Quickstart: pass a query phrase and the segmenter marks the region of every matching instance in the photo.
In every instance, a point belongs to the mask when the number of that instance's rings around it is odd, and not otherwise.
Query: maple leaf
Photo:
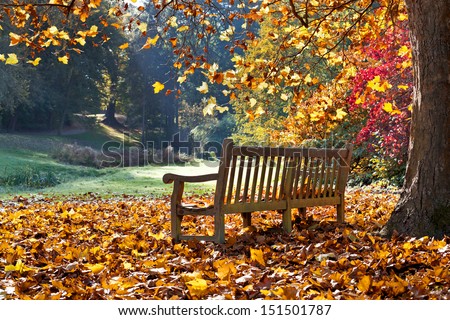
[[[196,90],[203,94],[209,93],[208,92],[209,90],[208,85],[207,83],[203,81],[201,86],[196,88]]]
[[[206,294],[208,289],[208,285],[207,281],[201,278],[197,278],[195,279],[190,281],[186,283],[186,284],[191,295],[194,296],[201,297]]]
[[[22,36],[19,35],[12,32],[9,33],[10,39],[10,46],[14,46],[20,43],[22,39]]]
[[[160,92],[160,91],[164,89],[164,84],[163,84],[158,81],[157,81],[152,85],[154,89],[154,93],[156,94]]]
[[[62,57],[58,57],[58,61],[62,63],[67,65],[69,60],[68,56],[64,56]]]
[[[372,283],[372,277],[369,275],[364,275],[359,281],[357,285],[357,286],[360,291],[365,293],[369,291],[371,287]]]
[[[18,63],[19,62],[16,54],[12,53],[13,54],[8,54],[8,58],[6,59],[5,64],[14,65]]]
[[[147,25],[148,27],[147,23],[140,22],[138,26],[138,28],[141,32],[142,33],[146,33],[147,31]]]
[[[152,45],[153,46],[156,45],[157,42],[159,38],[159,35],[156,35],[154,38],[148,37],[145,43],[141,48],[141,50],[144,49],[150,49]]]
[[[103,264],[99,263],[95,264],[85,264],[85,265],[88,269],[92,271],[93,274],[97,274],[101,272],[106,267]]]
[[[34,66],[38,66],[41,60],[41,58],[35,58],[37,59],[27,61],[28,64],[32,64]]]
[[[263,253],[261,249],[256,249],[250,248],[250,259],[253,261],[257,262],[262,265],[265,266],[266,264],[265,262]]]
[[[347,112],[345,112],[342,108],[338,108],[336,111],[336,116],[334,118],[338,120],[342,120],[347,114]]]

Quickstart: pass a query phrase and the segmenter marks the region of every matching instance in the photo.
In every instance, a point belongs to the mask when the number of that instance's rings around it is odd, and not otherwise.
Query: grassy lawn
[[[103,196],[115,196],[123,194],[153,196],[171,195],[172,185],[165,185],[162,181],[162,176],[168,172],[187,175],[196,175],[217,172],[217,163],[202,163],[195,166],[154,166],[119,168],[98,169],[61,163],[52,158],[52,150],[68,140],[64,137],[16,135],[0,135],[0,199],[7,199],[19,195],[25,196],[33,194],[40,194],[54,196],[77,195],[93,192]],[[186,185],[186,192],[197,193],[209,193],[216,187],[214,182]],[[90,140],[99,145],[110,135],[102,136],[98,131],[91,133],[86,132],[76,136],[77,140],[82,139]]]

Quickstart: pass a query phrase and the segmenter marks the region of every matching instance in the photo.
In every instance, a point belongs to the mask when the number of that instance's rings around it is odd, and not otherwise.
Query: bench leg
[[[343,223],[344,221],[344,205],[337,205],[337,222],[339,223]]]
[[[181,230],[181,222],[183,217],[178,215],[177,212],[178,207],[181,203],[182,196],[184,188],[184,182],[176,181],[175,180],[174,185],[173,193],[171,199],[171,235],[175,243],[180,242]]]
[[[292,222],[291,209],[289,208],[287,209],[282,211],[282,220],[283,230],[288,233],[290,233],[292,230]]]
[[[252,226],[251,225],[251,213],[247,212],[248,213],[241,213],[244,228]]]
[[[216,239],[215,241],[218,243],[225,243],[225,227],[224,214],[219,213],[221,212],[216,212],[215,216],[214,217],[214,231]]]
[[[171,234],[172,238],[176,244],[177,243],[180,242],[181,228],[181,224],[183,216],[180,216],[176,214],[176,210],[173,210],[171,214]]]
[[[305,216],[306,218],[306,208],[298,208],[298,212],[300,216],[304,218]]]

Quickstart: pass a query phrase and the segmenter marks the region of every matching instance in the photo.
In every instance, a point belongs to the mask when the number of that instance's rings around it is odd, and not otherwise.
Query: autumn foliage
[[[190,241],[173,244],[170,237],[169,199],[140,198],[124,196],[119,199],[103,199],[90,194],[80,198],[69,198],[63,201],[39,197],[27,199],[21,197],[0,203],[0,225],[2,236],[0,243],[0,299],[205,299],[209,298],[238,299],[449,299],[450,239],[415,238],[395,237],[390,241],[377,236],[377,232],[388,218],[397,199],[397,195],[368,189],[350,192],[347,198],[347,223],[340,225],[335,223],[334,208],[310,208],[305,219],[296,218],[292,234],[279,233],[280,216],[274,212],[254,213],[254,227],[244,230],[238,214],[227,216],[227,243],[223,245],[206,242]],[[206,232],[210,225],[202,220],[193,218],[183,223],[186,233]],[[204,203],[212,200],[208,197],[202,197]]]

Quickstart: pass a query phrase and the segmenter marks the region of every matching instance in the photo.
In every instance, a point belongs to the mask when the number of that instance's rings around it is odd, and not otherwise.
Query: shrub
[[[90,147],[82,146],[75,144],[64,144],[62,147],[54,152],[53,157],[57,159],[58,161],[66,163],[93,167],[100,168],[102,155],[97,151]]]
[[[44,188],[54,186],[60,183],[59,177],[54,173],[50,171],[46,172],[40,171],[38,169],[27,167],[20,171],[16,171],[13,173],[7,173],[2,177],[0,177],[0,184],[11,187],[41,188]]]

